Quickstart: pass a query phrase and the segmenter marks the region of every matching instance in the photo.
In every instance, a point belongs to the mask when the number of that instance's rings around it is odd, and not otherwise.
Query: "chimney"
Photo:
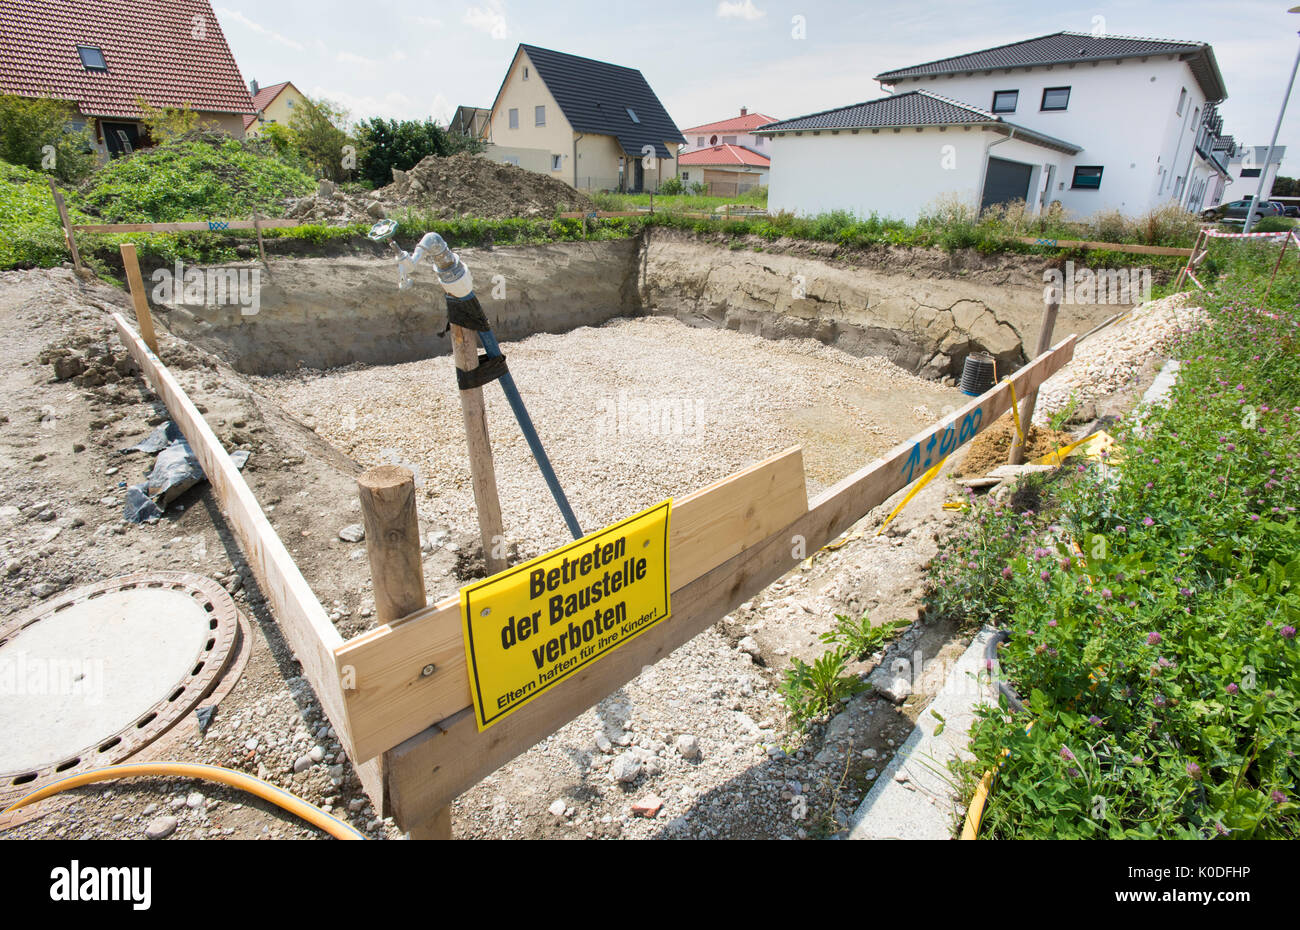
[[[254,79],[249,82],[250,92],[254,97],[259,91],[259,86],[257,81]]]
[[[747,107],[742,106],[740,109],[740,116],[746,116],[748,111],[747,112]]]

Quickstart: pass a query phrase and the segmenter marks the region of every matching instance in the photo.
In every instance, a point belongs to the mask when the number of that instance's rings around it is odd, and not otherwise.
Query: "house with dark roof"
[[[677,176],[676,156],[684,138],[639,70],[523,44],[519,45],[491,109],[487,131],[488,157],[545,173],[585,190],[655,191],[665,179]]]
[[[243,123],[246,136],[253,137],[259,135],[266,126],[275,124],[288,125],[298,107],[302,106],[306,98],[292,83],[287,81],[261,88],[255,79],[249,85],[255,112],[244,116]]]
[[[0,5],[0,92],[25,97],[46,97],[68,101],[70,122],[76,129],[90,123],[101,154],[120,154],[146,142],[139,99],[156,108],[191,108],[203,122],[243,138],[245,117],[256,110],[208,0],[5,0]]]
[[[876,78],[891,96],[766,125],[756,132],[772,139],[769,208],[811,214],[839,208],[913,220],[940,199],[953,198],[980,209],[1021,200],[1032,214],[1057,204],[1078,217],[1114,209],[1133,216],[1172,203],[1194,212],[1217,203],[1228,175],[1218,108],[1227,91],[1209,44],[1063,32],[880,73]]]

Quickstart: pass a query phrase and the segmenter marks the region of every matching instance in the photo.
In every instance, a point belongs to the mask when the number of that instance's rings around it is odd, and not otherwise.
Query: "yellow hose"
[[[337,839],[348,840],[365,839],[364,835],[348,824],[274,785],[244,773],[212,765],[170,762],[126,763],[83,772],[50,784],[24,797],[6,809],[3,813],[14,811],[66,790],[84,785],[126,777],[155,776],[177,776],[197,778],[238,788],[270,802],[318,827]]]

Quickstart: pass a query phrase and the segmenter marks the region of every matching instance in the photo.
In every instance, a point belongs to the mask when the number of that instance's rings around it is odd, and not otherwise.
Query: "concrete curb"
[[[983,628],[951,669],[940,692],[925,709],[915,726],[850,820],[850,839],[919,839],[946,840],[954,838],[954,828],[963,813],[948,764],[954,757],[971,758],[966,748],[976,706],[997,701],[984,665],[985,650],[994,630]],[[943,733],[934,734],[941,722],[932,712],[943,715]]]

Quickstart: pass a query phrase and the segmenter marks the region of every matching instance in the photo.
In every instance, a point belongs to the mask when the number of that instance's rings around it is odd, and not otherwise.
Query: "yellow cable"
[[[916,494],[924,488],[938,473],[948,456],[944,456],[942,459],[920,477],[907,494],[882,523],[875,535],[879,536],[893,519],[897,516]]]
[[[348,824],[274,785],[244,773],[212,765],[174,762],[120,764],[80,773],[50,784],[24,797],[6,809],[3,813],[14,811],[66,790],[84,785],[126,777],[155,776],[179,776],[196,778],[224,784],[247,791],[296,815],[338,839],[365,839],[364,835]]]

